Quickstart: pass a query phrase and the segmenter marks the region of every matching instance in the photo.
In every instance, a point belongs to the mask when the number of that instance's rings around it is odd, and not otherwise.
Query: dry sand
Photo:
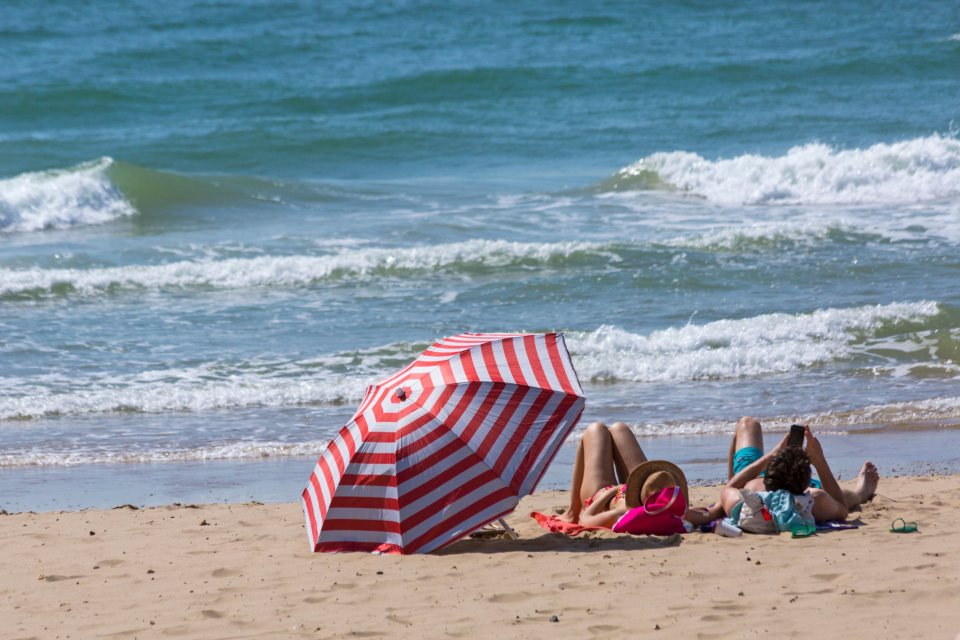
[[[624,638],[796,637],[801,638],[955,638],[960,630],[960,476],[883,479],[878,497],[859,514],[863,527],[801,539],[752,535],[734,539],[699,533],[664,538],[603,535],[587,539],[570,539],[544,532],[525,514],[565,504],[565,493],[541,493],[525,499],[510,520],[522,536],[520,540],[462,540],[437,555],[408,557],[309,553],[299,504],[243,504],[0,515],[0,571],[0,637],[7,638],[487,638]],[[899,516],[919,522],[919,534],[890,534],[890,521]],[[693,488],[694,503],[716,496],[717,488]]]

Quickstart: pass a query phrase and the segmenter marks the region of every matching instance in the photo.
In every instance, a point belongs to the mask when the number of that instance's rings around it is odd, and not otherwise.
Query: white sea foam
[[[957,198],[960,194],[960,141],[952,137],[934,135],[888,144],[877,144],[864,149],[838,149],[822,143],[814,143],[792,148],[784,156],[743,155],[728,159],[708,160],[694,153],[682,151],[655,153],[621,170],[617,176],[619,180],[655,174],[659,180],[681,191],[723,204],[899,204]]]
[[[793,371],[850,356],[855,348],[851,343],[859,333],[875,330],[881,322],[918,320],[935,315],[940,311],[936,302],[916,302],[838,309],[818,310],[809,314],[769,314],[736,320],[721,320],[702,325],[690,325],[653,332],[648,335],[634,334],[617,327],[605,326],[589,332],[571,332],[567,337],[580,379],[597,381],[608,380],[650,382],[732,378]]]
[[[942,397],[914,401],[875,405],[842,411],[796,415],[758,416],[764,427],[764,431],[772,433],[786,433],[791,424],[801,423],[810,425],[818,435],[847,435],[867,425],[874,425],[894,430],[900,425],[916,426],[919,422],[937,425],[960,422],[960,397]],[[690,436],[731,434],[735,425],[729,420],[678,420],[662,422],[645,422],[628,425],[637,436]],[[581,423],[568,438],[568,442],[577,442],[588,425]]]
[[[677,420],[661,422],[643,422],[628,425],[633,433],[640,437],[679,436],[692,436],[732,434],[735,428],[735,423],[729,420]],[[817,434],[843,435],[848,432],[843,426],[849,423],[828,420],[829,416],[824,416],[822,422],[817,422],[818,416],[805,416],[801,421],[812,426],[818,426]],[[765,432],[774,433],[786,433],[791,425],[799,422],[796,416],[759,416]],[[577,442],[582,436],[588,424],[581,422],[567,438],[567,442]]]
[[[136,213],[135,209],[109,179],[107,171],[113,162],[110,158],[102,158],[69,169],[26,173],[0,181],[0,232],[26,232],[85,225],[100,224]]]
[[[819,219],[801,219],[789,221],[763,221],[748,223],[742,222],[733,226],[717,228],[703,233],[686,236],[679,236],[663,241],[665,246],[706,250],[735,250],[778,246],[786,243],[805,246],[814,245],[825,240],[833,232],[857,232],[858,228],[842,222]]]
[[[817,311],[806,315],[770,314],[655,331],[645,336],[608,326],[567,334],[574,364],[582,380],[651,382],[733,378],[791,371],[873,350],[868,336],[884,322],[921,320],[939,313],[937,302],[917,302]],[[126,411],[141,412],[205,411],[229,408],[359,402],[367,385],[391,373],[399,362],[411,361],[426,345],[399,343],[350,353],[322,355],[305,362],[229,365],[214,363],[188,368],[168,368],[122,375],[64,378],[51,374],[25,379],[0,377],[0,420],[40,418],[45,416]]]
[[[204,411],[228,408],[262,406],[290,406],[321,403],[356,402],[361,399],[366,385],[374,381],[369,372],[351,376],[335,375],[323,370],[313,373],[304,370],[298,375],[233,372],[230,376],[212,372],[214,367],[199,367],[191,370],[161,370],[126,376],[92,379],[77,378],[66,381],[32,379],[22,382],[0,379],[6,391],[0,398],[0,419],[36,418],[55,415],[100,413],[121,411],[142,412]]]
[[[259,459],[270,457],[316,456],[326,443],[326,439],[292,443],[275,441],[245,441],[209,444],[192,447],[162,447],[137,449],[126,446],[113,448],[107,441],[98,449],[88,447],[56,449],[46,447],[29,450],[0,452],[0,467],[41,466],[68,466],[107,463],[154,463],[238,459]],[[913,425],[924,422],[935,424],[960,421],[960,397],[942,397],[915,401],[870,406],[847,411],[779,416],[760,416],[766,431],[773,433],[787,432],[791,423],[801,422],[812,425],[819,435],[845,435],[864,425],[881,425],[895,428],[900,424]],[[639,436],[690,436],[728,434],[734,429],[730,421],[706,420],[681,420],[658,423],[640,423],[631,425],[631,430]],[[569,435],[568,441],[574,442],[580,438],[587,424],[582,424]]]
[[[896,423],[935,422],[960,419],[960,397],[942,397],[916,401],[896,403],[884,405],[872,405],[853,415],[845,417],[848,422],[853,423],[887,424]]]
[[[547,261],[579,252],[603,253],[602,245],[582,242],[524,243],[495,240],[472,240],[458,243],[402,248],[353,248],[322,256],[266,256],[217,260],[180,261],[156,265],[137,265],[79,270],[75,269],[0,269],[0,295],[37,291],[48,291],[55,287],[70,286],[75,292],[90,295],[107,289],[126,288],[158,289],[162,288],[202,286],[227,289],[266,286],[296,286],[335,276],[362,277],[376,271],[404,269],[426,270],[442,268],[461,263],[492,267],[503,266],[519,260]]]
[[[84,464],[113,463],[146,463],[179,462],[236,459],[255,459],[271,457],[317,456],[327,441],[319,440],[296,443],[270,442],[237,442],[193,448],[142,450],[105,450],[95,451],[85,450],[0,452],[0,467],[35,466],[72,466]]]

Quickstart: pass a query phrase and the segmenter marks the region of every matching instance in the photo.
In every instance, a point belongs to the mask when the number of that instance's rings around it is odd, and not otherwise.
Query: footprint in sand
[[[729,603],[731,604],[716,604],[710,608],[716,611],[723,611],[738,612],[746,610],[750,608],[745,605],[741,604]]]
[[[239,575],[239,572],[225,568],[218,568],[212,572],[212,576],[217,578],[232,577]]]
[[[836,573],[834,574],[814,574],[810,577],[823,582],[833,582],[843,574]]]
[[[192,627],[188,625],[181,625],[174,627],[168,627],[162,630],[162,634],[168,636],[183,636],[190,635],[193,631]]]
[[[413,622],[406,618],[401,617],[394,613],[390,613],[385,616],[386,620],[394,623],[399,624],[406,626],[412,626]]]
[[[117,559],[109,559],[105,560],[101,560],[96,563],[98,566],[105,567],[114,567],[119,565],[123,563],[123,560]]]
[[[523,591],[519,592],[499,594],[495,594],[487,599],[488,602],[495,603],[513,603],[528,600],[534,596],[528,592]]]
[[[329,598],[323,597],[307,596],[309,597],[304,598],[302,602],[309,604],[317,604],[325,602]]]
[[[357,585],[353,583],[339,583],[331,585],[331,590],[333,591],[340,590],[348,590],[355,589]]]
[[[219,619],[224,617],[224,613],[216,610],[208,609],[201,612],[204,617],[207,618]]]
[[[558,584],[558,588],[562,590],[571,589],[575,590],[580,589],[589,588],[590,585],[587,585],[581,582],[563,582]]]
[[[594,625],[586,628],[591,635],[605,637],[612,637],[615,633],[623,630],[623,627],[612,625]]]
[[[49,582],[56,582],[68,580],[75,580],[84,577],[80,575],[55,575],[50,575],[40,576],[40,579]]]

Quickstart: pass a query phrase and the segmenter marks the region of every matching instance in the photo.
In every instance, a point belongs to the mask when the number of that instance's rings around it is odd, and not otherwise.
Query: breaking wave
[[[581,380],[594,383],[683,381],[732,378],[789,372],[826,362],[865,357],[868,367],[880,362],[890,376],[903,367],[931,368],[941,364],[935,350],[925,361],[917,361],[913,351],[926,343],[915,332],[929,331],[945,311],[936,302],[918,302],[815,311],[806,315],[773,314],[666,329],[641,336],[613,326],[567,333],[567,343]],[[239,407],[353,404],[361,400],[366,386],[402,367],[417,356],[428,344],[400,342],[369,349],[323,355],[308,361],[265,363],[210,363],[196,367],[156,369],[122,376],[60,377],[46,373],[42,379],[0,378],[5,394],[0,396],[0,420],[24,420],[61,415],[118,412],[198,412]],[[940,375],[957,376],[956,366]],[[907,336],[902,345],[897,340],[901,333]]]
[[[728,159],[708,160],[695,153],[680,151],[654,153],[623,169],[599,186],[603,191],[670,190],[705,198],[709,201],[727,205],[746,204],[837,204],[842,205],[908,203],[957,198],[960,194],[960,141],[950,136],[933,135],[894,143],[881,143],[862,149],[839,149],[823,143],[812,143],[792,148],[783,156],[775,157],[747,154]]]
[[[0,181],[0,233],[27,232],[100,224],[135,214],[136,210],[116,185],[110,180],[108,172],[114,163],[112,159],[105,157],[67,169],[25,173]]]
[[[399,248],[350,248],[330,255],[266,256],[217,260],[180,261],[162,264],[83,269],[0,269],[0,296],[89,295],[126,289],[150,289],[204,287],[227,289],[269,286],[296,286],[336,277],[358,277],[408,270],[430,270],[461,267],[501,267],[529,262],[542,263],[579,254],[604,254],[603,245],[582,242],[524,243],[495,240],[470,240],[464,242],[430,246]]]
[[[330,354],[303,361],[271,362],[206,363],[198,366],[158,368],[125,375],[95,375],[87,377],[46,374],[41,379],[0,378],[0,386],[6,390],[0,397],[0,420],[22,420],[53,416],[118,412],[149,413],[174,412],[195,412],[244,407],[271,407],[322,404],[333,405],[356,402],[362,399],[365,387],[417,356],[427,344],[398,343],[375,348]]]
[[[960,397],[942,397],[913,401],[870,406],[843,411],[773,416],[759,416],[766,432],[783,433],[789,431],[790,425],[797,423],[809,424],[818,434],[843,435],[855,432],[868,433],[875,430],[887,433],[915,428],[960,428]],[[631,430],[638,436],[687,436],[729,434],[735,429],[732,420],[678,420],[674,421],[639,423],[630,425]],[[588,425],[582,423],[569,435],[568,442],[577,442]]]
[[[809,314],[768,314],[736,320],[721,320],[702,325],[690,325],[638,335],[613,326],[603,326],[594,331],[568,333],[568,344],[581,379],[598,382],[613,381],[654,382],[733,378],[794,371],[822,363],[843,359],[863,351],[862,341],[865,335],[874,335],[886,326],[900,322],[917,322],[938,315],[941,309],[936,302],[916,302],[838,309],[817,310]]]
[[[672,247],[711,251],[749,251],[782,250],[789,248],[814,246],[829,240],[859,236],[862,238],[865,234],[859,227],[843,222],[815,220],[799,220],[797,221],[778,221],[756,222],[720,228],[703,233],[677,237],[665,240],[662,244]]]
[[[0,453],[0,467],[41,466],[72,466],[84,464],[181,462],[238,459],[258,459],[272,457],[315,456],[328,441],[319,440],[296,443],[270,442],[239,442],[193,448],[148,449],[140,450],[107,450],[97,451],[79,450],[57,451],[35,451]]]

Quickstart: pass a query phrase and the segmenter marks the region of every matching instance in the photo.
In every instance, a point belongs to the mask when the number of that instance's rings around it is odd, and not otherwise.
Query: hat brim
[[[644,483],[652,474],[662,471],[671,475],[675,480],[680,488],[685,500],[689,503],[688,487],[684,472],[675,464],[665,460],[653,460],[641,463],[631,471],[626,482],[625,499],[627,508],[634,508],[640,506],[640,492]]]

